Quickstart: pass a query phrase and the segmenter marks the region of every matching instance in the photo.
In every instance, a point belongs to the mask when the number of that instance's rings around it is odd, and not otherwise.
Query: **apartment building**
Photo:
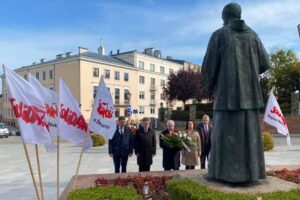
[[[190,62],[179,60],[174,60],[170,57],[162,58],[161,51],[152,48],[148,48],[141,52],[136,50],[124,52],[117,50],[116,54],[111,51],[107,56],[105,52],[103,45],[100,45],[97,53],[91,52],[85,48],[79,46],[78,53],[73,55],[69,52],[57,55],[55,59],[47,61],[43,58],[37,63],[14,70],[26,79],[29,73],[35,75],[45,87],[58,91],[59,78],[62,78],[66,83],[79,103],[84,117],[88,121],[93,107],[95,94],[96,93],[100,78],[103,74],[107,86],[111,93],[115,106],[116,116],[122,115],[127,117],[127,108],[130,105],[135,113],[131,117],[137,120],[145,116],[156,118],[158,117],[158,110],[161,105],[165,105],[165,101],[163,93],[163,88],[166,84],[168,75],[186,66],[192,66]],[[10,103],[7,98],[5,83],[5,77],[2,76],[3,121],[14,126],[14,118]],[[178,109],[182,108],[183,104],[175,101],[170,104],[174,109]],[[195,63],[193,67],[200,68]]]

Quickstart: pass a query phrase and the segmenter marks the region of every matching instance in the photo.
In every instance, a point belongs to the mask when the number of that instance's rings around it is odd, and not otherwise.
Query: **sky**
[[[162,57],[170,56],[174,58],[187,60],[201,65],[206,50],[208,41],[213,31],[221,27],[223,23],[221,17],[223,6],[232,1],[220,0],[117,0],[27,0],[10,0],[1,2],[0,11],[0,63],[12,69],[38,62],[42,57],[47,60],[54,59],[56,55],[70,51],[74,54],[78,52],[78,46],[87,47],[91,52],[96,52],[102,38],[107,53],[111,50],[127,51],[136,49],[142,51],[148,47],[153,47],[162,51]],[[268,52],[281,48],[295,50],[300,58],[300,40],[296,25],[300,23],[300,7],[299,0],[255,0],[251,1],[239,0],[235,1],[242,6],[242,17],[250,27],[256,31],[260,37]]]

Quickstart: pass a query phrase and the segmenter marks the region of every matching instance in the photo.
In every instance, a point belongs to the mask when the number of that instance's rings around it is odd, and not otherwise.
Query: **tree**
[[[201,97],[203,93],[203,87],[201,81],[201,75],[200,70],[195,71],[191,69],[185,70],[186,69],[182,69],[174,73],[170,74],[168,77],[168,81],[165,88],[164,87],[164,92],[168,100],[172,101],[173,100],[177,100],[182,101],[185,106],[186,101],[190,99],[201,99]]]
[[[281,49],[271,54],[271,67],[261,78],[261,83],[262,91],[265,103],[266,103],[268,94],[272,87],[276,87],[275,88],[274,92],[278,99],[279,104],[287,108],[288,112],[290,112],[288,108],[291,103],[291,94],[297,90],[300,90],[300,63],[297,57],[296,53],[291,50],[286,51]]]

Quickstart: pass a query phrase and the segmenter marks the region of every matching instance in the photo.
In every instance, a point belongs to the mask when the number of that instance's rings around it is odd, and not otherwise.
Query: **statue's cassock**
[[[259,110],[263,106],[263,102],[259,80],[259,75],[267,70],[270,66],[268,56],[257,34],[240,19],[241,15],[241,7],[235,3],[231,3],[224,7],[222,16],[224,21],[224,26],[213,33],[210,39],[209,43],[202,67],[202,73],[206,90],[214,95],[212,141],[212,147],[208,169],[208,178],[234,183],[255,182],[259,179],[265,179],[265,166],[261,134]]]

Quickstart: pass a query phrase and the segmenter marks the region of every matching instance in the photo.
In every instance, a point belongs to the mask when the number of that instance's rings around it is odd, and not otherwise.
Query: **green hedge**
[[[197,111],[212,111],[213,107],[213,103],[199,103],[201,104],[197,104]]]
[[[68,198],[68,200],[142,200],[142,197],[138,194],[134,188],[130,188],[115,186],[110,186],[108,187],[93,187],[82,189],[77,189],[69,193]]]
[[[98,134],[92,134],[91,136],[93,143],[93,147],[99,146],[103,146],[105,143],[105,138],[102,136]]]
[[[183,121],[187,121],[189,118],[189,113],[188,111],[184,111],[178,110],[180,111],[176,110],[173,110],[172,113],[171,118],[172,120]]]
[[[272,137],[270,133],[271,132],[264,131],[263,134],[263,143],[264,151],[269,151],[273,149],[274,147],[274,142]]]
[[[233,193],[226,193],[218,191],[211,189],[206,186],[199,184],[188,179],[182,180],[171,180],[167,182],[167,191],[169,192],[171,200],[221,200],[256,200],[258,196],[261,197],[262,200],[300,200],[300,190],[292,190],[288,192],[284,192],[264,193],[256,196],[252,195]]]

